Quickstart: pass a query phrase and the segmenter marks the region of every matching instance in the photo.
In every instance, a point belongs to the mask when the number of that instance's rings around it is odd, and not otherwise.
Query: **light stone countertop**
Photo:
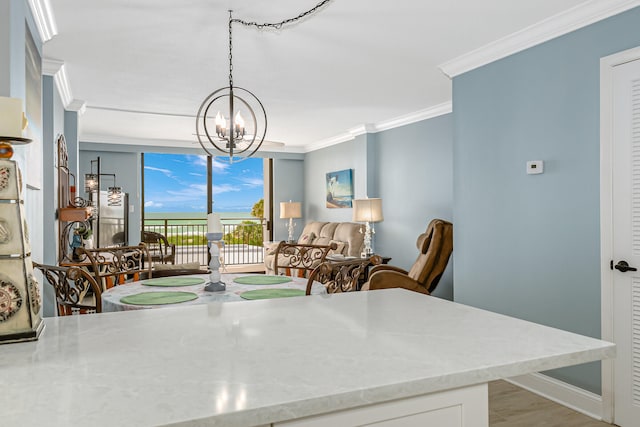
[[[260,425],[433,392],[554,368],[614,357],[616,347],[612,344],[400,289],[203,305],[45,319],[46,328],[37,342],[0,345],[0,417],[3,425],[53,426],[145,426],[175,424],[186,426],[245,426]]]

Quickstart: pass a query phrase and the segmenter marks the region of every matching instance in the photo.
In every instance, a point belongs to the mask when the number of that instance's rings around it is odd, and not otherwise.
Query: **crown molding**
[[[452,101],[448,101],[443,103],[405,115],[394,118],[377,123],[374,127],[375,128],[374,132],[378,132],[395,128],[421,121],[437,117],[442,115],[452,113]]]
[[[81,142],[89,144],[129,145],[137,146],[150,147],[181,148],[190,148],[202,150],[201,146],[197,141],[185,140],[142,138],[129,137],[113,135],[87,134],[82,134],[80,138]],[[300,147],[286,147],[282,142],[264,141],[259,151],[277,152],[298,154],[303,152]]]
[[[357,136],[368,133],[375,133],[403,126],[417,122],[437,117],[452,112],[452,102],[448,101],[443,103],[411,113],[374,124],[363,124],[351,129],[346,132],[305,146],[305,152],[309,152],[346,142],[355,139]]]
[[[29,0],[28,3],[35,21],[39,34],[43,44],[51,40],[54,36],[58,34],[57,26],[56,24],[54,15],[49,0]]]
[[[87,106],[85,101],[76,99],[74,99],[66,106],[66,110],[70,111],[74,111],[78,113],[79,115],[83,115],[86,111]]]
[[[53,76],[57,88],[64,106],[66,108],[73,102],[73,98],[64,62],[59,60],[47,58],[43,58],[42,65],[42,74]]]
[[[592,0],[560,13],[505,37],[439,65],[439,68],[450,78],[454,77],[495,61],[594,23],[636,7],[640,5],[640,0]]]

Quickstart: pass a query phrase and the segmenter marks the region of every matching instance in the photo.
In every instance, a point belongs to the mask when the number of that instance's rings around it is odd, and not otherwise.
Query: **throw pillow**
[[[301,244],[312,244],[314,239],[315,239],[315,233],[311,232],[311,233],[304,234],[298,239],[298,243]]]

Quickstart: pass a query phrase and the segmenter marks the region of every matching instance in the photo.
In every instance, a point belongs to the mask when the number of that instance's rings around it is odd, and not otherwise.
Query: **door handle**
[[[637,268],[633,267],[630,267],[628,263],[627,262],[622,260],[623,261],[619,261],[614,267],[616,269],[622,272],[633,271],[637,271]]]

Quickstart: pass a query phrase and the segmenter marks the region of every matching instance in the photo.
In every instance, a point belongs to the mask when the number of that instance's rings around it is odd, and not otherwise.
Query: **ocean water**
[[[206,223],[207,214],[198,212],[171,212],[173,213],[161,212],[157,213],[153,212],[145,212],[145,225],[159,225],[164,224],[164,220],[168,220],[169,224],[184,225],[196,225]],[[257,220],[252,217],[250,212],[217,212],[221,217],[222,224],[238,224],[245,220],[252,219]]]

